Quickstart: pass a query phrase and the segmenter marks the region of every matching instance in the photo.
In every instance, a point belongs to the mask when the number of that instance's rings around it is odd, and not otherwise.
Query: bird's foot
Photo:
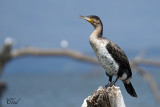
[[[115,83],[113,80],[113,82],[109,82],[105,87],[106,88],[111,87],[116,84]]]
[[[111,87],[110,86],[110,82],[111,84],[110,80],[106,86],[105,84],[105,88]]]

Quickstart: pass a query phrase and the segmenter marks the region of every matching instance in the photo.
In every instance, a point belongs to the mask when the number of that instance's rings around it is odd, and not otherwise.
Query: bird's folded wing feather
[[[126,55],[122,49],[116,44],[111,41],[110,40],[106,47],[108,51],[112,56],[117,63],[119,64],[120,68],[126,70],[127,69],[128,70],[128,74],[131,76],[132,75],[131,70],[128,59]]]

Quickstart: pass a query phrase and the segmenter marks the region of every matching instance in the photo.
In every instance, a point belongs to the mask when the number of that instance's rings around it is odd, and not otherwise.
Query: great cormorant
[[[118,79],[122,80],[127,91],[131,96],[136,97],[137,97],[137,95],[132,85],[130,80],[132,75],[132,74],[128,59],[125,53],[124,52],[118,45],[111,41],[106,38],[102,37],[103,33],[103,25],[99,17],[94,15],[89,15],[91,16],[78,16],[81,18],[89,22],[93,25],[94,29],[93,33],[90,36],[89,41],[100,63],[103,67],[105,70],[106,74],[109,78],[109,81],[106,87],[110,86],[115,85]],[[112,77],[115,76],[116,76],[116,78],[112,83]]]

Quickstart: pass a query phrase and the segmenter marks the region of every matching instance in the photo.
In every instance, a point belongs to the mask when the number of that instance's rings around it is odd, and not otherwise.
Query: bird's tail
[[[133,97],[137,97],[137,95],[130,81],[129,83],[123,82],[126,89],[129,94]]]

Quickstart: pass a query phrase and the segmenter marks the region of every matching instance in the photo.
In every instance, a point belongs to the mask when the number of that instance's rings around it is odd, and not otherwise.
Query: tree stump
[[[81,107],[125,107],[125,102],[124,104],[123,96],[122,96],[120,88],[116,86],[114,86],[106,88],[102,88],[102,86],[101,86],[97,89],[99,90],[94,91],[91,96],[88,96],[84,101]]]

